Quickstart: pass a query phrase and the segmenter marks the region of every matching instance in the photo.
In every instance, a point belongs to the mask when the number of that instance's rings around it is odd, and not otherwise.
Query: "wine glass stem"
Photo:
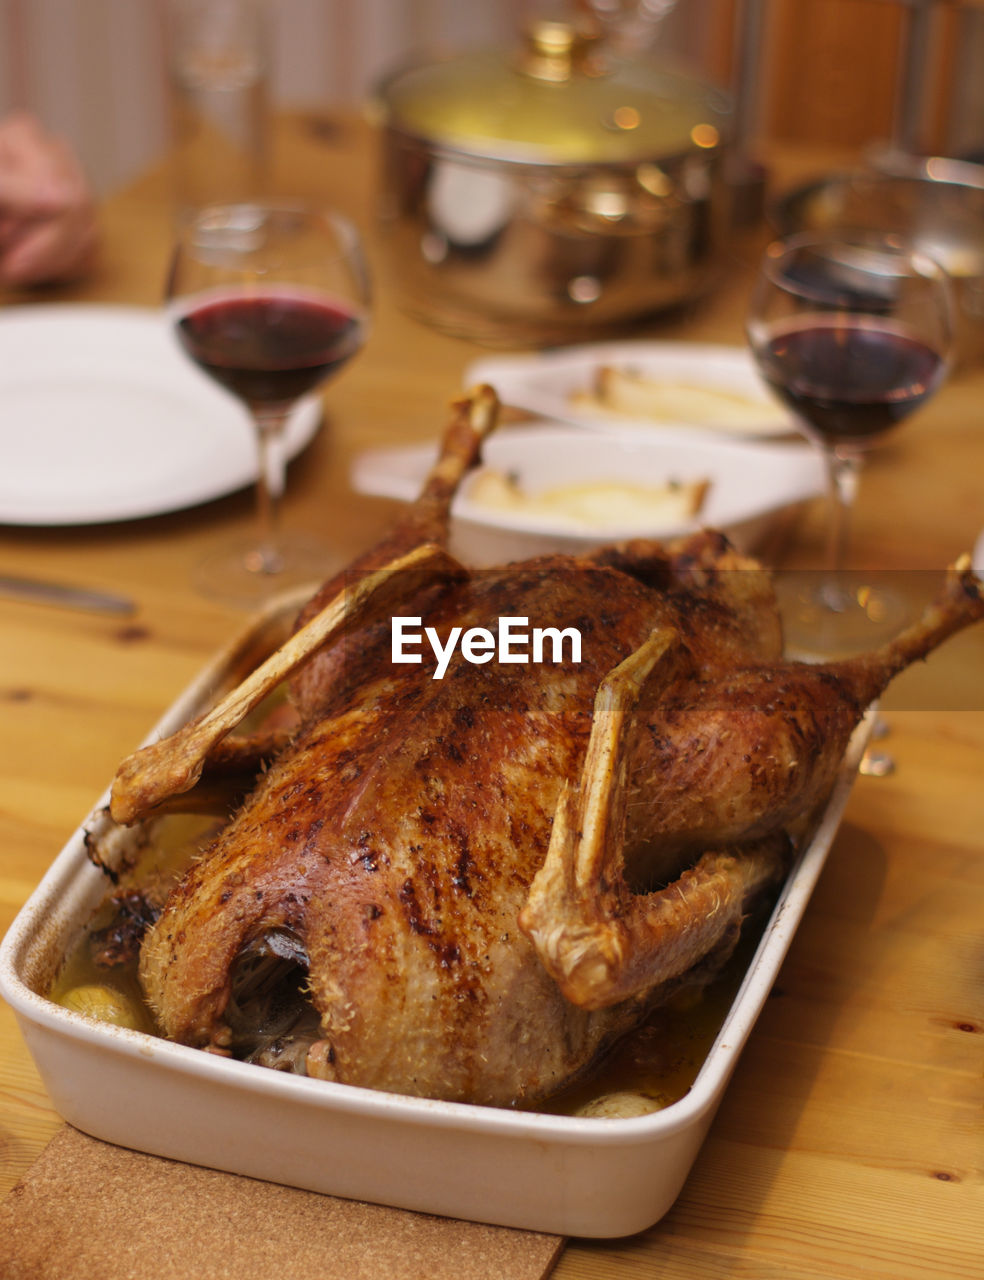
[[[827,566],[829,577],[823,591],[831,608],[843,608],[847,595],[841,579],[845,564],[849,536],[850,520],[859,484],[861,468],[861,457],[852,451],[842,451],[835,448],[827,448],[824,453],[827,468],[829,513],[828,520]]]
[[[284,439],[287,413],[282,410],[254,410],[253,414],[257,437],[259,465],[256,492],[259,538],[258,546],[247,558],[247,566],[252,572],[272,574],[282,571],[283,562],[278,539],[280,502],[285,488],[286,462]]]

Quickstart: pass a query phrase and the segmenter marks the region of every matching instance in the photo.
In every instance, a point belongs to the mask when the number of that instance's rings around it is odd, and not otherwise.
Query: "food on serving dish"
[[[892,676],[984,612],[981,586],[963,563],[950,572],[938,603],[894,642],[856,659],[815,665],[784,661],[779,617],[769,576],[711,531],[666,545],[637,541],[575,557],[549,556],[491,570],[468,571],[443,551],[452,497],[496,420],[496,397],[483,386],[459,404],[423,493],[390,535],[308,602],[290,639],[206,714],[123,761],[113,784],[110,817],[91,835],[91,851],[118,879],[117,909],[98,937],[108,956],[137,950],[141,984],[163,1034],[188,1045],[309,1076],[406,1094],[505,1106],[534,1104],[579,1078],[649,1010],[707,982],[734,949],[752,905],[783,879],[801,827],[829,791],[853,729]],[[200,853],[181,877],[152,857],[137,884],[120,853],[129,839],[146,848],[167,810],[207,810],[223,777],[249,778],[229,820],[182,817],[199,832]],[[583,635],[580,663],[570,648],[552,663],[464,660],[466,635],[489,634],[505,614]],[[442,646],[460,638],[463,648],[439,679],[434,661],[394,663],[394,616],[430,624]],[[287,682],[290,696],[269,730],[243,720]]]
[[[774,431],[788,427],[788,416],[778,404],[766,396],[747,395],[732,389],[651,376],[635,368],[603,365],[596,369],[591,386],[571,392],[569,402],[575,409],[664,423],[712,426],[717,429],[752,432],[765,430]]]
[[[597,529],[614,528],[629,529],[687,524],[699,514],[710,484],[706,478],[687,480],[671,479],[659,485],[632,484],[604,479],[550,487],[536,492],[526,492],[516,477],[491,469],[483,469],[469,486],[468,495],[471,504],[491,510]]]
[[[59,995],[59,1002],[68,1009],[113,1025],[126,1027],[135,1030],[150,1030],[149,1021],[139,1003],[114,987],[103,983],[84,983],[68,987]]]

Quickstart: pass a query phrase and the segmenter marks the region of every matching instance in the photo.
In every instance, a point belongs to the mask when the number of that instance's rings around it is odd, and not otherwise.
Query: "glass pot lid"
[[[695,76],[648,59],[622,58],[605,51],[599,42],[581,37],[569,23],[542,21],[529,27],[522,49],[511,54],[496,50],[482,50],[400,72],[383,85],[379,99],[384,119],[393,126],[445,149],[506,162],[544,164],[625,163],[686,153],[695,149],[712,150],[728,138],[732,106],[727,94]]]

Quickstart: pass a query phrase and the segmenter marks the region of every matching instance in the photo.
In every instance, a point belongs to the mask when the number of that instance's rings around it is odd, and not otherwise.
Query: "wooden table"
[[[561,1277],[885,1277],[984,1277],[984,1082],[984,800],[984,626],[953,640],[923,671],[904,676],[885,704],[896,771],[887,778],[859,778],[844,824],[799,934],[682,1196],[660,1225],[625,1242],[569,1243],[555,1273]],[[140,612],[126,621],[0,601],[0,926],[4,929],[124,756],[204,663],[244,622],[242,615],[197,597],[190,585],[191,567],[206,550],[252,522],[250,497],[242,493],[192,511],[120,525],[63,530],[0,529],[0,571],[82,583],[132,594]],[[327,392],[327,427],[291,469],[284,520],[330,538],[346,556],[365,546],[392,514],[392,504],[352,496],[345,481],[350,460],[363,447],[432,438],[476,348],[414,324],[394,309],[380,263],[373,334],[366,351]],[[984,367],[962,370],[925,410],[873,459],[865,478],[853,553],[858,564],[937,571],[970,545],[984,525]],[[106,245],[99,268],[84,284],[37,298],[155,305],[160,297],[170,226],[167,174],[161,169],[107,202],[104,213]],[[278,135],[276,183],[285,191],[316,194],[347,210],[369,231],[373,152],[363,125],[302,118],[285,122]],[[14,1185],[59,1125],[6,1007],[0,1044],[0,1192]],[[650,330],[657,335],[736,343],[759,239],[756,234],[734,248],[723,286],[707,304]],[[813,565],[820,559],[820,513],[811,513],[795,531],[782,562]],[[818,158],[778,157],[784,175],[822,167]]]

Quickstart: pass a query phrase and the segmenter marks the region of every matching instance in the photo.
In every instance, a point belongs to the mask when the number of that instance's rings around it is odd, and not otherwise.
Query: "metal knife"
[[[68,585],[12,576],[0,575],[0,596],[37,603],[122,616],[132,615],[136,610],[136,605],[132,600],[115,594]]]

